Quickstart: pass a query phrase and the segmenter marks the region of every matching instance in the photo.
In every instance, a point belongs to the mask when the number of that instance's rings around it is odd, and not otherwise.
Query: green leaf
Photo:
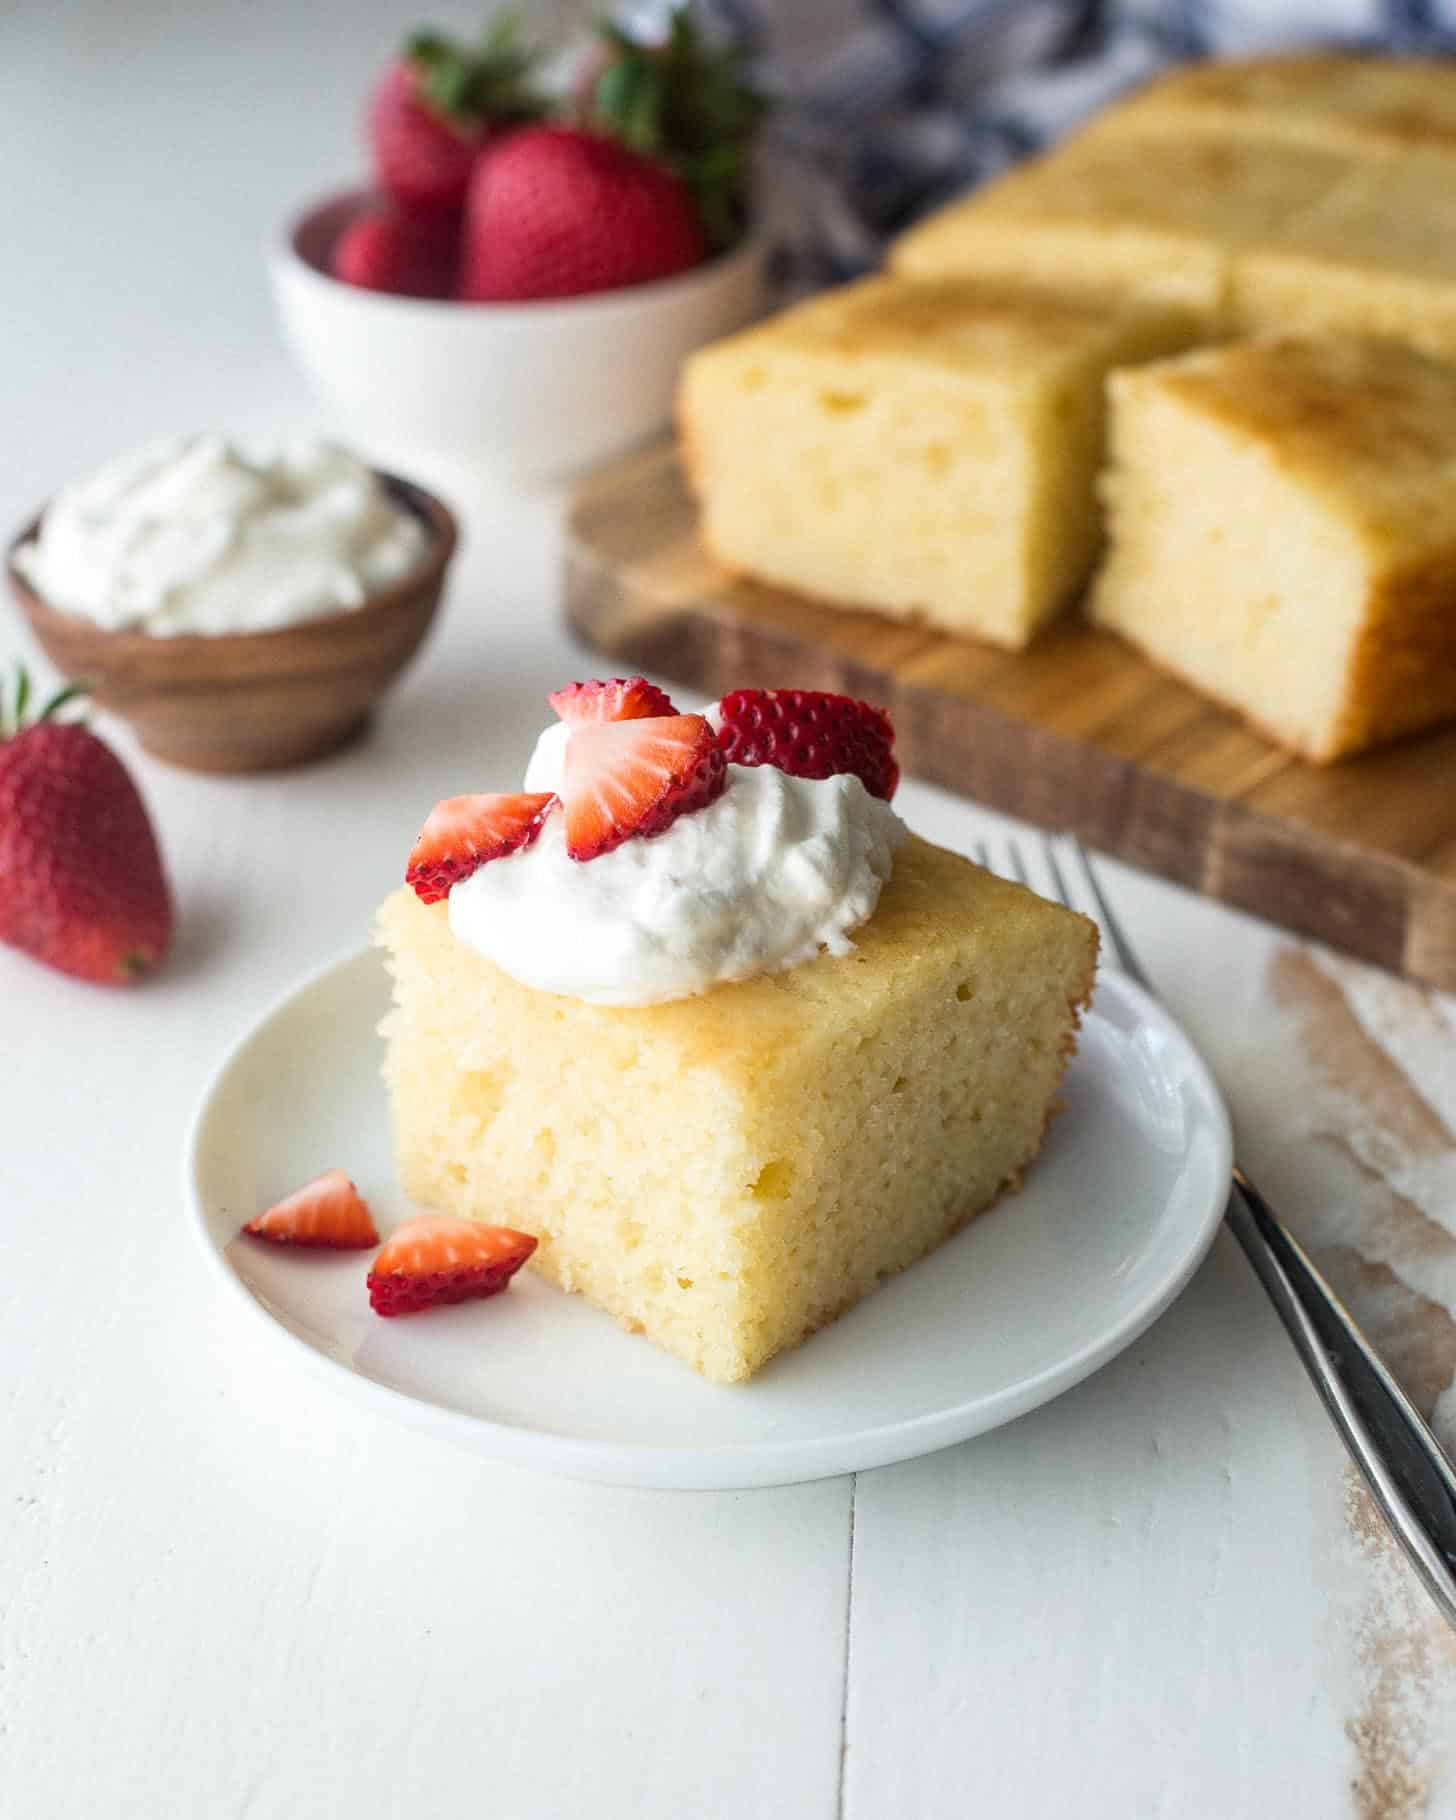
[[[598,35],[607,46],[629,55],[639,54],[642,48],[638,39],[634,37],[621,25],[610,19],[605,19],[598,22],[597,29]]]
[[[31,693],[31,679],[27,668],[23,664],[18,666],[13,715],[14,730],[19,731],[25,724],[26,711]]]
[[[633,149],[645,154],[655,154],[663,149],[660,143],[663,94],[660,73],[639,49],[633,49],[610,64],[599,78],[593,99],[597,116],[613,127],[616,136]]]
[[[523,24],[520,14],[513,11],[498,15],[488,23],[483,36],[483,54],[489,57],[499,56],[504,53],[512,53],[520,57],[525,55],[523,47]]]
[[[407,59],[423,67],[432,67],[440,61],[455,54],[455,48],[451,41],[436,33],[423,31],[411,35],[405,42],[404,54]]]
[[[658,43],[642,43],[617,24],[603,23],[597,33],[611,56],[591,90],[591,113],[596,122],[637,152],[657,157],[673,169],[692,194],[714,252],[740,237],[747,223],[751,144],[766,105],[748,78],[748,61],[741,47],[710,44],[686,9],[673,13],[666,38]]]
[[[78,681],[67,684],[57,691],[45,704],[36,718],[38,723],[55,718],[61,709],[86,696],[89,692],[88,684]]]
[[[608,65],[597,80],[593,96],[594,107],[601,116],[616,123],[629,112],[641,77],[640,64],[631,56],[624,56]]]
[[[473,91],[478,81],[478,70],[472,59],[454,48],[420,66],[420,88],[430,103],[442,113],[464,119],[470,114],[473,100]]]
[[[489,122],[517,122],[539,118],[548,110],[546,100],[534,87],[533,79],[540,52],[524,41],[519,15],[507,12],[489,23],[477,44],[469,46],[434,32],[418,32],[407,41],[405,54],[415,67],[421,92],[431,106],[459,128],[472,131]]]

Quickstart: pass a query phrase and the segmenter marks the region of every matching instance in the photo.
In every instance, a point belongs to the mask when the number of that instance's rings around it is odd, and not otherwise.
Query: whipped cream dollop
[[[824,950],[840,955],[852,950],[851,933],[871,917],[906,829],[897,814],[851,774],[809,781],[768,766],[728,766],[725,791],[707,809],[682,815],[660,836],[630,839],[592,861],[576,862],[566,852],[564,816],[553,812],[532,846],[481,867],[449,893],[449,920],[453,934],[527,986],[601,1005],[636,1006],[696,995],[722,983],[795,967]],[[563,723],[543,733],[527,770],[526,790],[559,790],[569,728]]]
[[[16,564],[48,605],[113,630],[140,631],[159,636],[242,633],[271,630],[362,605],[370,591],[400,579],[419,562],[429,535],[420,519],[390,496],[370,469],[342,448],[312,439],[250,456],[217,434],[197,434],[152,444],[120,458],[59,493],[44,515],[38,535],[16,553]]]

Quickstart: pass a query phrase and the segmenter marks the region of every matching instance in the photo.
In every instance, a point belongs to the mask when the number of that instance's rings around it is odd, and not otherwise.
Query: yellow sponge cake
[[[679,415],[687,472],[702,504],[702,534],[711,552],[728,568],[820,598],[925,620],[1008,647],[1020,647],[1082,585],[1100,543],[1093,478],[1102,453],[1104,377],[1110,368],[1185,347],[1195,336],[1191,318],[1175,309],[1102,305],[1005,284],[907,283],[875,278],[827,294],[690,357],[681,383]]]
[[[1428,154],[1376,162],[1345,179],[1322,203],[1291,224],[1278,243],[1248,249],[1235,260],[1230,315],[1238,328],[1311,334],[1355,334],[1396,339],[1440,359],[1456,363],[1456,157]]]
[[[378,930],[394,977],[395,1006],[384,1025],[399,1169],[407,1191],[426,1205],[539,1235],[532,1266],[721,1382],[743,1379],[926,1253],[1015,1183],[1038,1149],[1093,979],[1097,932],[1087,920],[912,837],[901,846],[877,909],[848,954],[831,954],[675,1002],[630,1008],[595,1005],[525,987],[452,936],[447,909],[400,890],[382,906]]]
[[[1283,338],[1201,351],[1112,377],[1111,467],[1105,483],[1111,545],[1090,603],[1094,619],[1129,638],[1155,661],[1240,711],[1278,741],[1324,762],[1456,715],[1456,371],[1395,345]]]
[[[1449,59],[1367,56],[1323,51],[1188,63],[1153,81],[1132,99],[1098,118],[1095,131],[1216,132],[1223,135],[1348,151],[1362,156],[1419,149],[1456,151],[1456,66]]]
[[[961,275],[1023,280],[1089,296],[1174,304],[1193,312],[1206,335],[1225,325],[1233,258],[1238,249],[1275,240],[1285,224],[1324,197],[1350,170],[1349,159],[1332,150],[1187,131],[1125,133],[1098,126],[910,228],[891,248],[891,268],[902,276],[924,279]]]

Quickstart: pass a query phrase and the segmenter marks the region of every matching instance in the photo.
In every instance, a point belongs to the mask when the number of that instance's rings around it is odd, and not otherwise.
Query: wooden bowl
[[[301,764],[341,748],[363,730],[374,704],[419,649],[437,609],[457,539],[456,521],[441,500],[405,480],[381,472],[378,477],[396,501],[423,521],[430,536],[416,570],[372,595],[365,604],[277,630],[245,634],[165,636],[105,630],[87,619],[49,607],[15,566],[15,553],[39,531],[40,513],[13,539],[6,557],[10,587],[43,651],[64,677],[85,684],[93,700],[130,721],[147,752],[189,770],[228,774],[263,771]]]

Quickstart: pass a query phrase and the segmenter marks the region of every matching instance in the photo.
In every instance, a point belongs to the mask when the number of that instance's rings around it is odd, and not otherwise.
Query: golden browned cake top
[[[1180,65],[1155,78],[1137,93],[1138,100],[1156,94],[1185,104],[1207,103],[1257,105],[1339,105],[1340,96],[1362,91],[1372,70],[1412,60],[1366,58],[1345,52],[1310,50],[1234,58],[1201,60]]]
[[[1350,173],[1322,202],[1293,221],[1276,242],[1262,250],[1264,258],[1313,254],[1336,268],[1378,270],[1445,283],[1456,281],[1456,156],[1417,151],[1398,158],[1376,160]]]
[[[716,347],[832,356],[847,363],[859,359],[902,359],[978,377],[1024,375],[1103,352],[1156,321],[1171,320],[1178,313],[1164,308],[1103,304],[1009,282],[958,279],[912,282],[889,278],[871,278],[824,293]]]
[[[1157,79],[1135,97],[1126,109],[1112,111],[1108,123],[1167,113],[1245,120],[1249,126],[1280,136],[1315,135],[1324,124],[1333,133],[1396,146],[1456,146],[1456,63],[1441,59],[1360,56],[1333,52],[1303,52],[1189,64]]]
[[[1206,234],[1234,242],[1274,233],[1287,219],[1321,199],[1351,168],[1349,157],[1336,150],[1304,145],[1270,144],[1212,134],[1182,134],[1176,128],[1136,135],[1095,129],[1022,166],[964,203],[929,218],[928,227],[953,225],[957,218],[1050,222],[1105,230],[1135,226],[1167,232]],[[909,242],[927,229],[910,229]]]
[[[1414,552],[1456,542],[1456,370],[1391,343],[1280,337],[1201,350],[1116,377],[1118,390],[1161,394],[1218,423],[1240,438],[1256,441],[1286,473],[1331,501],[1345,519],[1384,539],[1399,539]]]

